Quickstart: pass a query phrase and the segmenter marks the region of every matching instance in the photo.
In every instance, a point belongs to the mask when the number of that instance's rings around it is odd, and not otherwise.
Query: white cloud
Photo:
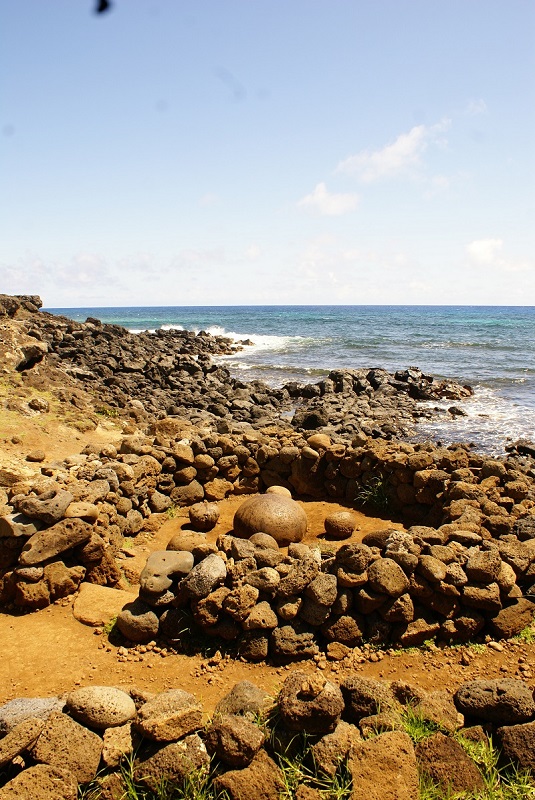
[[[486,102],[481,98],[474,100],[473,98],[469,103],[466,112],[469,116],[474,116],[482,114],[487,113],[488,110]]]
[[[503,239],[493,238],[495,239],[488,239],[476,240],[470,243],[466,249],[468,255],[471,261],[477,264],[486,265],[496,264],[500,260],[499,256],[503,247]]]
[[[512,258],[503,253],[503,240],[499,238],[489,238],[487,239],[475,240],[466,246],[466,252],[468,256],[469,262],[472,266],[481,267],[500,272],[528,272],[535,271],[535,261],[524,258]]]
[[[450,120],[444,120],[432,126],[419,125],[412,128],[409,132],[399,135],[395,141],[378,150],[364,150],[344,160],[338,164],[336,171],[357,176],[361,181],[368,183],[409,173],[422,164],[422,156],[430,144],[445,145],[443,134],[450,124]]]
[[[298,202],[297,206],[310,212],[324,216],[339,216],[349,212],[353,211],[357,208],[359,201],[358,195],[354,193],[332,193],[328,191],[325,183],[321,182],[316,185],[314,190],[311,194],[307,195]]]
[[[212,207],[218,204],[220,199],[216,193],[212,192],[208,192],[203,195],[199,198],[199,203],[201,207],[205,207],[207,208]]]

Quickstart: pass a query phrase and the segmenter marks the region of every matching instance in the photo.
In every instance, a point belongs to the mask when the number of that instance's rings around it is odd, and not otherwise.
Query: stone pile
[[[189,780],[210,780],[216,790],[225,791],[231,800],[277,800],[284,787],[284,763],[300,752],[308,769],[298,796],[320,798],[317,788],[346,768],[352,779],[352,800],[379,797],[385,800],[416,800],[420,776],[425,775],[444,792],[477,792],[485,788],[482,772],[458,741],[489,743],[489,735],[501,746],[505,759],[523,770],[535,773],[535,706],[532,689],[521,680],[477,680],[461,685],[453,696],[445,691],[428,692],[400,680],[392,683],[350,674],[338,684],[317,673],[292,672],[285,681],[275,702],[253,684],[243,680],[219,701],[212,719],[207,720],[200,701],[179,687],[156,694],[105,686],[85,686],[59,698],[17,698],[0,707],[0,799],[31,796],[33,800],[76,800],[78,788],[88,786],[109,800],[120,800],[126,790],[125,775],[140,789],[155,789],[167,780],[180,789]],[[407,719],[417,717],[430,734],[415,745],[408,733]]]
[[[234,644],[239,655],[249,661],[272,660],[280,664],[312,657],[330,648],[343,655],[364,642],[383,647],[397,642],[400,646],[415,646],[432,639],[453,643],[469,641],[482,634],[498,639],[513,637],[532,622],[535,605],[535,537],[522,542],[512,535],[493,539],[445,525],[438,529],[415,525],[406,532],[389,528],[366,535],[360,543],[343,544],[335,553],[299,543],[290,544],[285,552],[273,537],[260,532],[247,539],[224,534],[211,544],[202,533],[177,533],[169,542],[167,551],[151,554],[141,576],[139,598],[125,607],[116,620],[119,630],[129,640],[142,644],[158,637],[177,643],[193,630]]]

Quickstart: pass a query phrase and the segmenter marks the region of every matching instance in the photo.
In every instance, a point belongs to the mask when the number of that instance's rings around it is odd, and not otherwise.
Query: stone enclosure
[[[333,646],[351,648],[364,641],[380,645],[395,642],[407,647],[434,638],[448,642],[465,641],[487,633],[496,638],[514,635],[531,621],[534,606],[529,598],[535,579],[535,507],[533,459],[529,452],[495,460],[471,452],[468,447],[394,442],[357,436],[350,445],[321,434],[307,435],[278,426],[261,432],[239,423],[201,428],[174,416],[154,422],[151,436],[125,436],[118,452],[115,447],[92,448],[59,464],[43,468],[43,478],[29,483],[15,482],[4,490],[4,515],[0,520],[0,603],[38,609],[77,590],[82,580],[105,586],[121,586],[122,574],[117,556],[130,537],[156,530],[174,508],[205,500],[216,502],[233,494],[250,495],[281,485],[300,498],[333,498],[350,506],[360,502],[377,503],[404,524],[405,532],[389,527],[348,544],[325,541],[309,546],[297,542],[284,549],[271,541],[254,542],[228,534],[211,543],[203,533],[179,533],[169,544],[163,583],[153,580],[155,569],[149,565],[142,575],[138,601],[119,616],[118,626],[133,641],[150,641],[156,634],[175,641],[189,624],[234,646],[246,659],[296,660]]]

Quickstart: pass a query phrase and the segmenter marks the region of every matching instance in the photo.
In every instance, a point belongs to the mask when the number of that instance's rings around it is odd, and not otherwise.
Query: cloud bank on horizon
[[[456,0],[431,7],[425,0],[363,0],[357,4],[272,0],[248,4],[236,0],[171,3],[160,0],[116,4],[111,14],[93,16],[89,2],[22,0],[1,10],[6,45],[2,51],[5,90],[0,127],[4,177],[0,194],[0,292],[41,294],[46,307],[144,305],[317,304],[535,304],[535,81],[535,5],[490,0],[484,5]]]

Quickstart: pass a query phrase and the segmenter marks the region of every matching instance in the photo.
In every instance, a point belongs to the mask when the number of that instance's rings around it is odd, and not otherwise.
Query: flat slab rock
[[[73,614],[76,619],[83,624],[94,627],[104,626],[117,616],[126,604],[133,602],[138,594],[126,591],[84,582],[81,585],[73,606]]]
[[[140,708],[135,725],[136,729],[145,737],[155,741],[166,742],[174,741],[194,732],[202,726],[202,707],[194,696],[178,688],[161,693]]]

